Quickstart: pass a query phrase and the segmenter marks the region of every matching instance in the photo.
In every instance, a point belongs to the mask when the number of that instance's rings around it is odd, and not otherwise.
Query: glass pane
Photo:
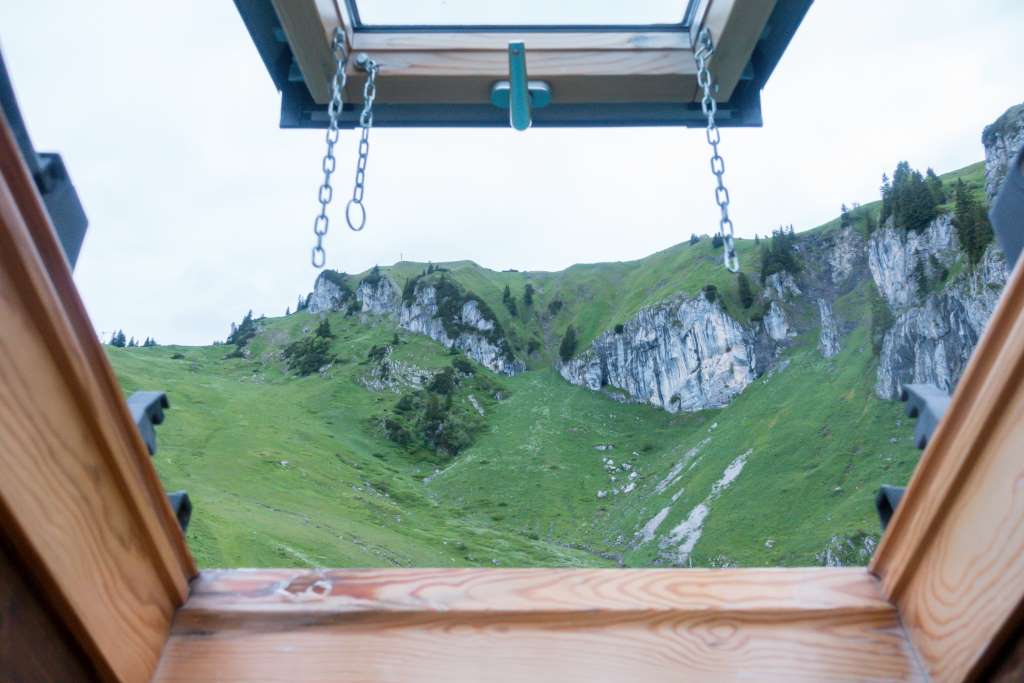
[[[473,26],[494,27],[591,26],[606,27],[610,26],[683,25],[691,0],[646,0],[642,3],[625,0],[494,0],[349,0],[356,10],[359,26],[423,26],[436,27],[445,26],[460,27]]]

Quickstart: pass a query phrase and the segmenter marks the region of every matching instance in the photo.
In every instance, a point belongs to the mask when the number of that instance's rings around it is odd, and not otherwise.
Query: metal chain
[[[710,165],[717,182],[715,193],[715,199],[721,213],[719,231],[724,247],[723,257],[725,268],[731,272],[738,272],[740,268],[735,248],[733,224],[728,211],[730,200],[729,193],[723,181],[725,166],[723,157],[719,153],[720,133],[715,120],[717,105],[714,95],[717,90],[717,85],[713,83],[711,74],[708,68],[708,62],[715,50],[710,30],[705,27],[698,36],[698,47],[694,54],[697,64],[697,80],[704,93],[701,102],[702,113],[707,117],[706,138],[712,150]]]
[[[356,172],[352,197],[347,204],[345,214],[346,220],[351,230],[360,232],[365,226],[367,216],[363,201],[365,181],[365,172],[368,159],[369,147],[369,133],[373,123],[373,105],[376,94],[376,86],[375,81],[379,67],[375,61],[364,53],[360,53],[357,57],[357,64],[368,73],[363,91],[364,97],[363,109],[360,116],[359,123],[362,130],[359,145]],[[352,215],[353,206],[358,208],[358,220],[354,221]]]
[[[326,254],[323,248],[323,239],[327,234],[329,226],[329,219],[327,215],[327,207],[333,197],[333,189],[331,183],[331,177],[336,167],[336,160],[334,154],[334,147],[339,138],[339,121],[343,106],[342,97],[347,80],[346,68],[348,56],[342,30],[338,28],[333,35],[332,49],[337,66],[332,81],[332,97],[328,108],[329,122],[325,136],[326,150],[322,163],[324,179],[319,189],[318,198],[321,208],[315,220],[313,229],[316,237],[316,243],[312,250],[311,260],[313,267],[319,269],[325,265]]]

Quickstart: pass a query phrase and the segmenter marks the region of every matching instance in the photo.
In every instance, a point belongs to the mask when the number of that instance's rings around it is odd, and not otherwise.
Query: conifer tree
[[[371,285],[376,285],[380,281],[382,277],[379,265],[375,265],[367,276],[363,278],[362,282],[367,283]]]
[[[970,264],[975,265],[980,261],[986,248],[993,236],[992,229],[984,210],[972,192],[963,181],[958,179],[954,189],[954,215],[953,222],[961,247],[967,256]]]
[[[880,188],[881,198],[882,201],[879,222],[883,226],[892,214],[892,188],[887,174],[883,174],[882,179],[882,184]]]
[[[109,345],[120,348],[125,348],[127,343],[125,334],[124,334],[123,330],[119,330],[114,333]]]
[[[534,290],[533,284],[527,283],[524,287],[523,297],[523,301],[524,305],[528,306],[532,306],[533,302]]]
[[[946,203],[947,199],[941,179],[935,173],[933,169],[929,167],[926,172],[926,176],[925,180],[932,195],[935,205]]]
[[[738,292],[741,303],[744,308],[750,308],[754,301],[754,297],[749,279],[745,273],[741,271],[737,274],[738,288]]]
[[[716,249],[723,247],[724,242],[722,237],[720,233],[715,233],[712,239],[712,247]]]
[[[896,226],[906,231],[923,231],[936,216],[938,203],[932,190],[920,172],[911,168],[907,161],[900,161],[893,175],[892,185],[888,185],[887,178],[883,175],[882,200],[882,224],[891,215]]]
[[[250,309],[238,326],[232,324],[232,329],[226,340],[227,344],[235,344],[239,349],[247,343],[250,339],[256,335],[257,329],[256,323],[253,319],[251,310]]]
[[[325,317],[319,324],[315,331],[315,336],[321,337],[327,339],[334,338],[334,335],[332,331],[328,320]]]
[[[775,273],[785,271],[795,275],[800,272],[802,268],[797,258],[795,248],[796,238],[791,225],[788,229],[782,228],[773,232],[770,240],[761,251],[761,271],[760,278],[763,285],[768,276]]]
[[[840,225],[842,229],[849,228],[851,224],[851,220],[848,208],[844,202],[841,206]]]
[[[700,238],[694,233],[692,233],[690,238],[689,239],[689,245],[693,245],[697,244],[700,240]]]
[[[516,316],[518,314],[516,301],[511,292],[510,286],[506,285],[503,292],[502,300],[511,315]]]
[[[559,351],[562,362],[566,362],[572,358],[576,351],[577,341],[576,331],[573,325],[569,325],[561,341]]]

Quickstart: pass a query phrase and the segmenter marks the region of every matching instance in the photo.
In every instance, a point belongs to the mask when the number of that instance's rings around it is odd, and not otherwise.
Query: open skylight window
[[[281,127],[327,128],[331,85],[338,66],[331,45],[336,31],[340,31],[349,59],[339,127],[358,126],[366,72],[357,66],[357,57],[366,56],[379,67],[373,111],[373,126],[510,126],[510,109],[497,88],[510,79],[510,44],[523,44],[526,75],[544,91],[529,114],[532,127],[671,125],[705,127],[708,123],[701,107],[694,48],[697,37],[706,28],[717,46],[709,64],[717,95],[716,123],[720,126],[760,126],[762,121],[760,95],[812,0],[520,0],[500,3],[490,0],[234,0],[281,96]]]
[[[583,30],[621,28],[659,28],[683,30],[688,27],[698,0],[650,0],[640,3],[616,0],[519,0],[513,3],[490,0],[346,0],[355,30],[399,30],[464,28],[483,29],[540,29]]]

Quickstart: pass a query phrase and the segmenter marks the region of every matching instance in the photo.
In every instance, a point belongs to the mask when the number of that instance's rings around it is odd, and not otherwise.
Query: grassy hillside
[[[367,390],[358,381],[371,370],[365,359],[370,347],[391,341],[396,329],[388,323],[366,325],[337,313],[328,317],[337,335],[333,348],[344,358],[323,376],[289,377],[276,353],[281,346],[315,324],[314,316],[303,313],[264,322],[249,359],[225,359],[230,347],[109,349],[110,356],[126,391],[158,387],[167,391],[173,406],[160,430],[156,466],[168,490],[187,488],[196,506],[188,540],[201,566],[435,566],[468,565],[555,566],[648,565],[657,561],[657,544],[633,545],[635,531],[670,502],[680,487],[653,492],[686,451],[708,439],[663,525],[669,529],[703,498],[734,457],[753,448],[745,471],[714,505],[692,559],[698,565],[723,558],[742,564],[811,564],[833,534],[874,533],[877,524],[870,499],[878,483],[906,481],[916,459],[909,426],[902,423],[899,406],[872,398],[872,357],[864,328],[857,328],[839,357],[823,361],[808,337],[790,353],[785,371],[757,381],[728,408],[674,416],[648,406],[619,404],[602,395],[569,385],[548,368],[509,378],[491,376],[507,397],[489,406],[486,431],[472,447],[450,460],[424,450],[411,453],[385,439],[380,422],[399,395]],[[453,359],[438,343],[403,332],[394,357],[428,369],[446,367]],[[638,473],[636,491],[598,499],[596,492],[612,488],[603,458],[629,463]]]
[[[478,367],[473,380],[465,375],[446,409],[473,418],[476,441],[453,457],[424,447],[403,447],[388,438],[387,424],[410,389],[372,391],[365,385],[375,368],[370,351],[395,342],[391,360],[429,374],[451,367],[456,357],[432,340],[399,330],[391,320],[338,313],[327,316],[335,336],[329,344],[337,359],[326,372],[298,378],[281,355],[287,345],[312,333],[320,318],[304,312],[262,321],[245,357],[228,358],[233,346],[108,349],[124,390],[164,389],[173,406],[160,430],[156,466],[168,490],[187,488],[196,506],[187,538],[201,566],[647,566],[677,562],[672,550],[684,536],[693,548],[685,562],[700,565],[813,565],[831,539],[878,535],[872,497],[879,484],[906,482],[917,459],[910,425],[899,405],[874,398],[875,359],[870,338],[872,285],[867,280],[837,297],[833,308],[844,324],[841,353],[828,361],[817,352],[816,305],[790,311],[806,332],[788,347],[772,368],[723,409],[675,415],[648,406],[622,403],[564,382],[551,367],[562,334],[570,323],[579,330],[581,348],[643,307],[677,294],[695,296],[708,284],[716,286],[728,311],[744,323],[759,314],[761,302],[746,310],[739,303],[736,278],[721,267],[721,252],[706,238],[693,245],[681,244],[635,262],[577,265],[559,273],[490,271],[467,261],[437,264],[491,306],[530,370],[514,378],[500,377]],[[380,269],[400,286],[424,270],[426,264],[405,262]],[[983,192],[982,163],[942,176],[947,184],[961,177],[975,192]],[[740,259],[756,290],[758,261],[752,240],[738,241]],[[517,299],[517,315],[512,315],[501,300],[506,285]],[[812,239],[838,229],[838,219],[806,233]],[[532,306],[522,302],[526,283],[536,288]],[[530,340],[540,343],[540,351],[526,357]],[[877,202],[861,208],[878,213]],[[672,548],[658,542],[672,536]]]
[[[607,564],[587,554],[530,539],[516,532],[463,517],[440,501],[422,482],[437,465],[426,453],[411,456],[384,439],[376,420],[396,395],[370,392],[355,382],[369,370],[364,361],[371,346],[390,342],[395,330],[390,325],[364,325],[338,315],[330,316],[337,335],[333,345],[345,361],[336,363],[329,376],[290,377],[275,356],[281,343],[301,335],[302,329],[316,323],[312,316],[301,314],[266,322],[253,346],[253,359],[225,359],[230,347],[164,347],[108,350],[125,390],[156,386],[168,392],[172,408],[158,434],[157,469],[168,490],[186,488],[195,505],[188,541],[201,566],[440,566],[490,563],[493,559],[516,565],[582,565]],[[439,367],[451,361],[436,343],[410,334],[396,353],[427,367]]]
[[[714,503],[692,557],[694,564],[810,565],[832,536],[874,533],[877,525],[870,498],[880,482],[905,482],[917,457],[899,406],[872,398],[873,361],[865,325],[850,334],[839,357],[826,361],[815,351],[815,334],[800,339],[784,360],[785,370],[757,381],[726,409],[674,415],[646,406],[619,404],[602,395],[566,384],[552,369],[537,369],[509,379],[478,370],[500,386],[503,400],[488,402],[485,431],[473,446],[453,458],[401,448],[386,438],[381,423],[400,397],[396,393],[368,391],[360,382],[370,373],[369,349],[393,341],[395,326],[332,314],[333,349],[341,358],[324,376],[295,377],[286,372],[279,349],[316,325],[317,317],[303,313],[263,321],[248,358],[226,358],[231,347],[109,349],[124,389],[159,388],[168,391],[173,407],[159,433],[158,471],[168,489],[187,488],[196,505],[188,541],[202,566],[438,566],[463,565],[548,566],[647,565],[668,562],[654,542],[636,545],[634,534],[665,506],[664,531],[676,525],[700,502],[736,456],[751,451],[742,475]],[[393,358],[433,371],[448,366],[454,357],[429,339],[402,332]],[[604,458],[629,463],[638,485],[632,493],[599,498],[597,492],[613,488]],[[704,442],[694,465],[680,485],[656,492],[659,483],[690,449]]]

